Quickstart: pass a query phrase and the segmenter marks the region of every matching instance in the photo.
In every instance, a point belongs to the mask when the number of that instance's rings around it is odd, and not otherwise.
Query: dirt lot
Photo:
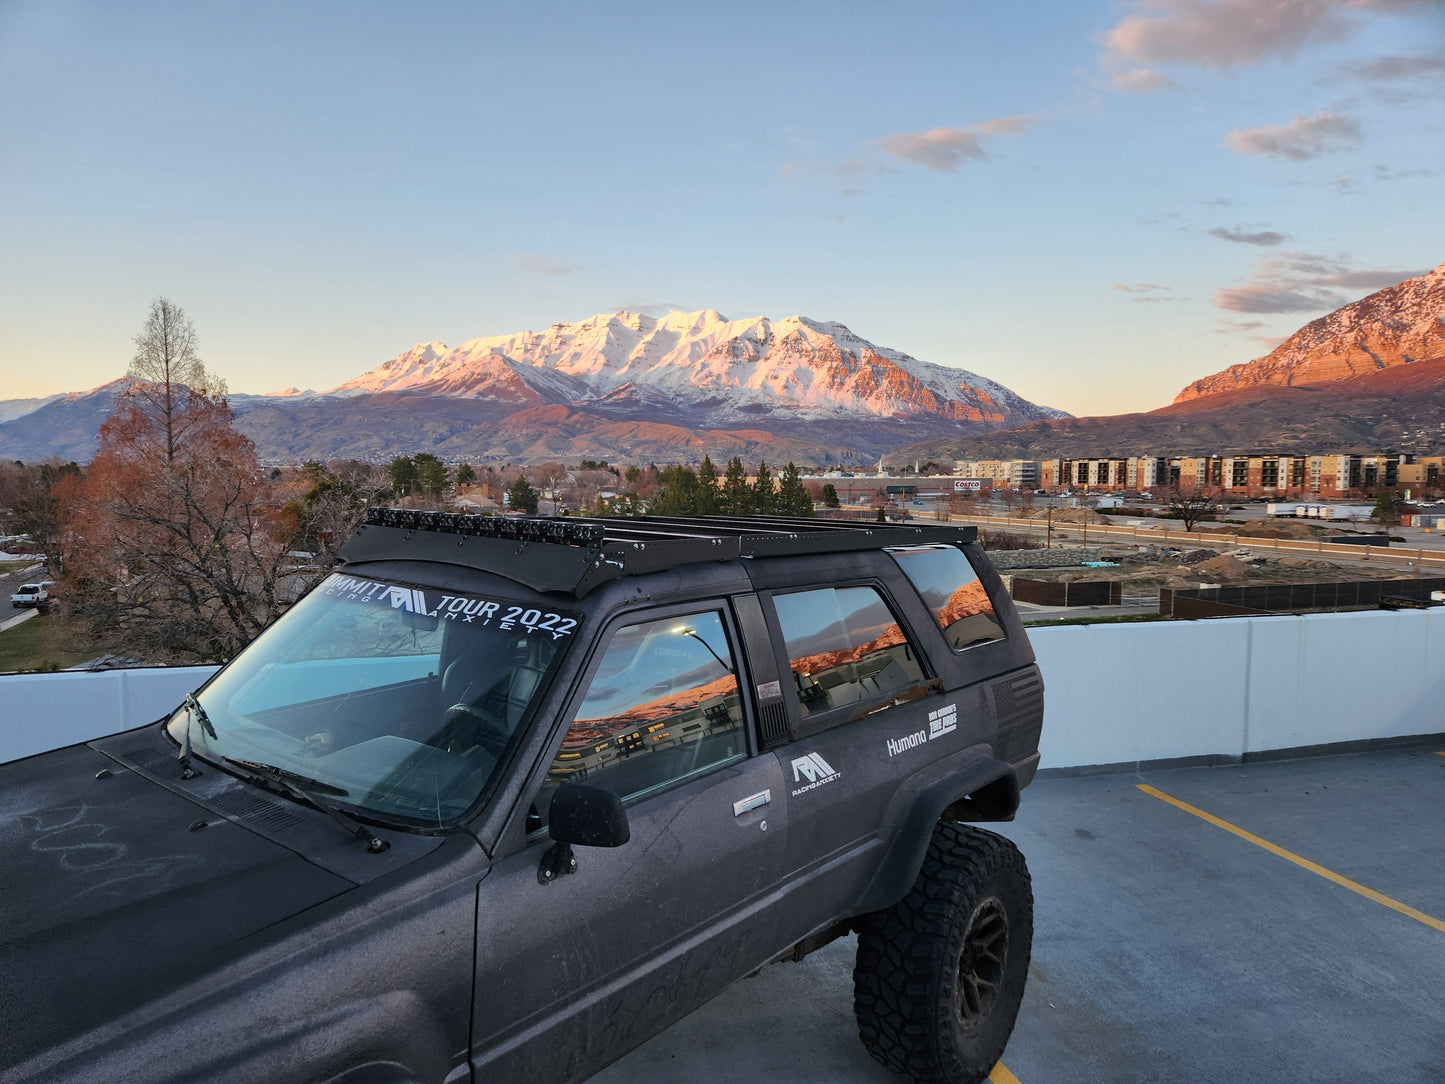
[[[1126,596],[1142,596],[1156,593],[1160,588],[1187,589],[1202,586],[1235,586],[1278,583],[1340,582],[1368,579],[1414,579],[1418,574],[1383,568],[1368,568],[1294,556],[1255,555],[1232,547],[1181,549],[1155,546],[1111,545],[1106,543],[1098,547],[1102,559],[1115,563],[1116,567],[1092,568],[1018,569],[1017,576],[1061,582],[1120,581]]]

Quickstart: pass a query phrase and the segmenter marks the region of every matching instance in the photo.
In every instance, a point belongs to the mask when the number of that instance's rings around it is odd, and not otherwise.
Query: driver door
[[[533,804],[532,828],[520,850],[496,863],[479,888],[472,1066],[482,1079],[578,1080],[593,1073],[784,949],[767,923],[756,921],[784,868],[786,792],[778,758],[758,755],[730,613],[720,605],[709,609],[671,607],[621,619],[609,629],[569,712],[570,723]],[[612,790],[627,806],[631,839],[618,849],[576,848],[577,872],[541,884],[537,873],[548,848],[545,805],[556,788],[570,781]]]

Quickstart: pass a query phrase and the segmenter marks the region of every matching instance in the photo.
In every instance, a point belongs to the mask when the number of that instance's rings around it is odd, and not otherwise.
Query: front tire
[[[975,1084],[985,1080],[1007,1045],[1023,994],[1029,963],[1032,933],[1032,891],[1025,860],[1011,841],[962,824],[938,824],[917,880],[908,894],[891,908],[865,916],[861,927],[855,974],[855,1009],[861,1040],[875,1060],[922,1083]]]

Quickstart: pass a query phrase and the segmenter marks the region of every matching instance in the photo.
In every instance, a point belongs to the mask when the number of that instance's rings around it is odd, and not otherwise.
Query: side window
[[[855,702],[918,687],[924,679],[917,654],[907,642],[904,633],[880,593],[870,586],[819,589],[773,596],[773,601],[787,648],[796,692],[805,718]]]
[[[719,612],[709,611],[623,626],[613,633],[533,808],[544,825],[551,792],[566,781],[578,782],[610,790],[627,800],[739,759],[748,753],[734,655]]]
[[[891,554],[939,623],[949,643],[955,650],[1005,639],[1005,633],[978,575],[965,554],[954,546],[931,546],[893,549]]]

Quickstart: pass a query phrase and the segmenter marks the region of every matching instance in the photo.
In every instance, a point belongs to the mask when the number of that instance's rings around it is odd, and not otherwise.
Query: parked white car
[[[12,607],[18,608],[25,607],[37,607],[49,602],[49,588],[53,584],[49,581],[42,583],[33,583],[23,584],[11,597]]]

